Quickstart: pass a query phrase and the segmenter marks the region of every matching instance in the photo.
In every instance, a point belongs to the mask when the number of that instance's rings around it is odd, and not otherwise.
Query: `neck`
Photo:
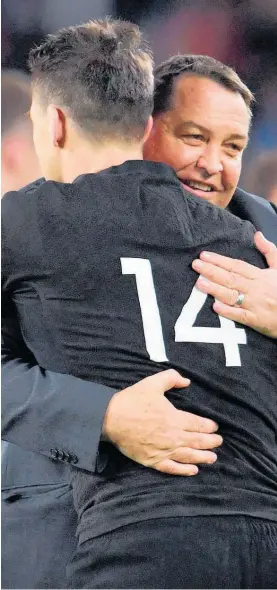
[[[81,145],[76,147],[72,150],[68,149],[63,152],[61,160],[61,182],[71,183],[79,176],[84,174],[95,173],[113,166],[118,166],[129,160],[143,160],[142,147],[140,144],[129,144],[121,142],[123,144],[110,144],[103,145],[95,143],[94,145]]]

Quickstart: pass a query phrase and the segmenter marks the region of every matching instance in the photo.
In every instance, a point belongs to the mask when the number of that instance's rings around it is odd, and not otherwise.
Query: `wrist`
[[[113,443],[114,442],[113,437],[114,430],[116,427],[116,423],[115,408],[116,402],[118,395],[122,392],[118,392],[113,395],[107,407],[104,417],[102,428],[101,437],[101,441]]]

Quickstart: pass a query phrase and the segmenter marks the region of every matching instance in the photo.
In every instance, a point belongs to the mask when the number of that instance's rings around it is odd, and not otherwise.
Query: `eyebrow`
[[[199,124],[194,121],[190,120],[188,121],[184,121],[182,122],[182,126],[186,127],[187,126],[192,126],[197,128],[203,132],[209,133],[210,131],[210,129],[206,128],[206,127]],[[248,136],[235,133],[231,135],[230,135],[229,139],[237,139],[244,140],[248,141]]]

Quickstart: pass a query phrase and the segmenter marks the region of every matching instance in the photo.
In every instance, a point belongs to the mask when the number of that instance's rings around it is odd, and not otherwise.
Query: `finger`
[[[178,372],[173,369],[168,370],[159,372],[138,382],[135,386],[139,389],[149,393],[150,394],[160,395],[173,388],[182,388],[190,386],[190,380],[181,376]]]
[[[183,448],[191,448],[199,450],[206,450],[215,448],[221,446],[223,442],[222,436],[217,434],[193,433],[185,432],[183,439]]]
[[[208,434],[216,432],[218,430],[218,426],[216,422],[210,419],[198,416],[192,413],[181,410],[177,410],[179,417],[179,427],[183,429],[184,431],[188,432],[199,433],[203,433]]]
[[[196,450],[192,448],[185,447],[183,448],[179,448],[170,455],[171,459],[179,463],[190,464],[211,464],[215,463],[217,459],[217,455],[215,453],[208,451],[204,451]]]
[[[195,286],[203,292],[208,294],[212,296],[216,299],[227,305],[232,306],[236,303],[239,293],[239,289],[230,289],[216,284],[204,278],[200,277]],[[245,298],[242,305],[246,305],[246,298]]]
[[[228,271],[236,273],[246,278],[253,279],[259,277],[262,270],[254,266],[241,260],[229,258],[215,253],[209,252],[201,252],[200,257],[202,261],[208,262]]]
[[[232,271],[227,271],[219,267],[200,260],[195,260],[192,264],[193,269],[197,272],[202,276],[214,283],[221,285],[229,289],[240,291],[246,293],[249,289],[251,283],[248,278],[245,277]]]
[[[187,476],[192,476],[198,474],[198,469],[196,465],[187,465],[179,463],[167,458],[161,461],[152,467],[158,471],[172,475]]]
[[[271,268],[277,269],[277,248],[273,243],[269,241],[263,236],[262,232],[256,232],[255,236],[254,237],[255,244],[257,248],[265,257],[267,261],[268,266]]]
[[[258,323],[257,319],[254,313],[241,307],[234,307],[226,305],[218,301],[213,304],[213,308],[216,313],[229,319],[247,326],[254,328]]]

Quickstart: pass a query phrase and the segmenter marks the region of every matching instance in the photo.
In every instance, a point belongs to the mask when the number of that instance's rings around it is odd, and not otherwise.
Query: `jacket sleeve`
[[[15,311],[11,302],[6,302],[2,300],[2,438],[24,449],[40,453],[54,459],[73,464],[77,467],[93,472],[96,468],[103,419],[108,404],[115,391],[100,384],[90,382],[68,375],[41,369],[24,343]]]

